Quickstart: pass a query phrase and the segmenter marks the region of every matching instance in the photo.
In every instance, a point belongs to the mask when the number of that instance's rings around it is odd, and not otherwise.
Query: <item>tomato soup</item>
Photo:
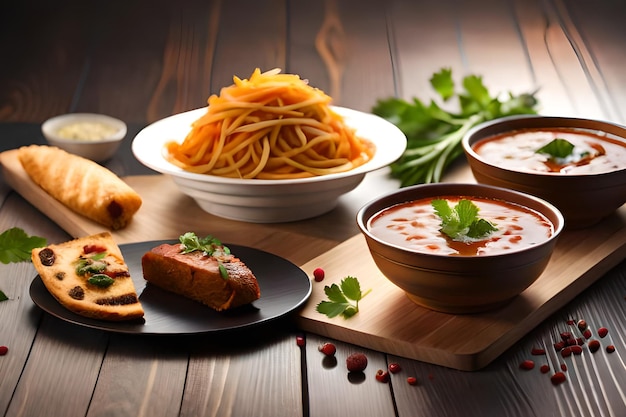
[[[492,136],[481,140],[475,143],[472,148],[484,161],[516,171],[551,173],[575,175],[584,174],[593,174],[613,171],[624,168],[626,164],[626,142],[605,135],[600,132],[596,133],[579,129],[561,128],[552,129],[525,129]],[[536,151],[557,138],[566,140],[575,146],[569,157],[555,159]]]
[[[454,196],[433,197],[401,203],[385,209],[372,216],[367,225],[373,235],[388,243],[414,251],[439,255],[465,256],[492,255],[521,250],[544,242],[550,238],[554,232],[554,226],[546,217],[532,209],[516,204],[494,199]],[[452,207],[462,199],[471,200],[479,209],[478,216],[491,222],[498,229],[484,239],[467,243],[453,240],[441,232],[441,220],[430,203],[435,199],[446,199]]]

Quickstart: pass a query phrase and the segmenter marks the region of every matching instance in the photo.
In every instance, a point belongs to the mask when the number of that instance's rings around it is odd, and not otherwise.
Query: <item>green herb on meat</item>
[[[428,105],[416,97],[410,102],[396,98],[379,100],[373,109],[374,113],[386,119],[397,126],[407,136],[407,148],[401,157],[390,166],[392,176],[400,180],[402,187],[422,183],[439,182],[448,166],[463,153],[461,140],[468,131],[479,123],[506,116],[521,114],[535,114],[538,103],[533,92],[516,95],[511,93],[505,98],[492,97],[480,76],[472,75],[464,77],[462,81],[463,91],[456,93],[451,69],[443,68],[431,77],[430,84],[443,101],[448,102],[456,97],[460,108],[458,113],[446,111],[432,99]]]
[[[452,239],[457,241],[468,242],[484,239],[494,232],[498,230],[496,226],[487,220],[478,217],[479,208],[471,201],[466,199],[461,199],[454,207],[450,207],[449,201],[441,199],[435,199],[431,203],[436,213],[441,219],[441,232],[445,234]]]
[[[214,237],[209,235],[203,238],[199,238],[194,232],[187,232],[179,237],[179,241],[184,247],[182,253],[190,253],[194,251],[201,251],[210,256],[218,249],[225,254],[229,254],[230,250],[222,244],[220,240]]]

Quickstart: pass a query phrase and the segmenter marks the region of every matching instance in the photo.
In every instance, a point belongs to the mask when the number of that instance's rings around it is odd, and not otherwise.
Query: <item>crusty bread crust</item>
[[[251,303],[260,297],[260,291],[257,280],[251,270],[239,259],[231,255],[226,259],[220,259],[220,263],[225,267],[228,273],[228,279],[221,276],[217,259],[197,251],[186,254],[180,253],[181,244],[172,245],[164,244],[154,248],[142,256],[142,265],[144,278],[150,283],[168,291],[187,297],[220,311]]]
[[[140,207],[142,203],[141,197],[128,185],[110,170],[88,159],[68,153],[61,149],[49,146],[31,145],[18,149],[18,157],[24,169],[32,180],[53,197],[72,210],[114,230],[120,229],[126,226]]]
[[[32,251],[32,261],[45,286],[54,298],[67,309],[75,313],[86,317],[110,321],[121,321],[137,319],[143,317],[144,312],[140,303],[131,277],[120,250],[108,231],[95,235],[79,238],[63,243],[50,245],[44,248],[37,248]],[[106,274],[114,277],[114,283],[108,287],[102,288],[88,283],[87,279],[89,275],[79,276],[76,271],[76,262],[81,258],[93,256],[95,252],[91,252],[89,248],[105,249],[107,255],[103,260],[107,263]]]

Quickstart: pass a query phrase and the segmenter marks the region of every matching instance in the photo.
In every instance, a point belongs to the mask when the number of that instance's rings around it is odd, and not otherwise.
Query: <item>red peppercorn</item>
[[[606,348],[606,352],[609,353],[613,353],[615,350],[615,346],[613,345],[607,345]]]
[[[349,355],[346,360],[346,364],[348,371],[353,372],[361,372],[365,370],[367,366],[368,362],[367,357],[362,353],[354,353]]]
[[[334,356],[336,352],[336,348],[334,344],[328,342],[319,346],[318,349],[322,353],[327,356]]]
[[[407,378],[407,383],[410,385],[417,385],[417,378],[410,376],[408,377]]]
[[[301,347],[305,346],[305,338],[302,336],[297,336],[296,339],[296,344]]]
[[[389,374],[388,372],[381,369],[379,369],[376,374],[376,380],[383,383],[387,383],[389,380]]]
[[[316,282],[320,282],[324,279],[325,275],[325,271],[321,268],[317,267],[313,272],[314,279]]]
[[[588,327],[586,321],[581,319],[581,320],[578,321],[577,326],[580,331],[585,331]]]
[[[548,373],[550,370],[550,369],[549,365],[545,364],[540,367],[540,372],[546,374],[544,373]]]
[[[545,349],[541,348],[533,348],[531,351],[531,355],[545,355]]]
[[[534,368],[535,366],[535,365],[534,361],[530,360],[524,360],[520,365],[520,369],[526,370],[530,370]]]
[[[565,331],[561,333],[560,336],[563,341],[566,341],[572,337],[572,336],[571,332]]]
[[[582,347],[578,345],[575,345],[570,347],[571,352],[575,355],[581,355],[583,350]]]
[[[6,346],[0,346],[0,356],[3,356],[7,354],[8,352],[8,347]]]
[[[565,347],[565,343],[562,341],[554,343],[554,347],[557,352],[561,350]]]
[[[594,340],[589,341],[588,346],[590,352],[594,353],[599,350],[600,346],[600,342],[599,341],[594,339]]]
[[[560,365],[561,370],[564,372],[568,371],[567,370],[567,365],[563,363],[563,364]]]
[[[607,336],[608,334],[608,329],[604,327],[602,327],[598,329],[598,336],[601,338],[603,338]]]
[[[572,350],[570,346],[568,346],[561,350],[561,354],[563,358],[571,356],[572,352]]]
[[[401,371],[401,366],[397,363],[390,363],[388,367],[389,372],[393,373],[393,374],[397,373]]]
[[[590,329],[585,329],[583,332],[583,337],[584,335],[585,339],[590,339],[592,337],[592,333]]]
[[[553,385],[558,385],[566,381],[566,377],[564,373],[562,372],[557,372],[551,377],[551,381]]]

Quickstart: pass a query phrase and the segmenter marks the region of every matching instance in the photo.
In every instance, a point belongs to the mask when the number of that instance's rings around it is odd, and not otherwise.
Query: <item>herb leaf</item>
[[[456,113],[445,111],[432,99],[429,104],[415,97],[410,101],[394,98],[379,100],[373,108],[372,112],[396,125],[407,136],[407,148],[401,157],[390,165],[392,176],[400,180],[402,187],[420,183],[439,182],[448,166],[464,153],[460,142],[464,135],[473,127],[479,123],[501,117],[519,114],[534,114],[538,103],[533,93],[514,95],[510,93],[503,99],[491,95],[483,82],[482,77],[475,75],[466,76],[462,81],[463,90],[457,93],[451,69],[445,67],[431,76],[430,84],[444,103],[457,98],[460,112]]]
[[[483,239],[493,232],[498,230],[490,221],[478,217],[479,208],[471,201],[466,199],[461,199],[452,209],[448,201],[443,199],[434,199],[431,203],[436,213],[441,219],[441,232],[445,234],[453,240],[465,242]]]
[[[556,138],[536,151],[535,153],[546,154],[553,158],[565,158],[573,153],[574,148],[573,144],[566,140],[561,138]]]
[[[113,284],[115,280],[107,275],[103,274],[95,274],[88,278],[88,283],[99,287],[104,288],[108,287]]]
[[[359,311],[358,304],[360,300],[368,294],[371,290],[362,293],[360,284],[357,278],[348,276],[343,279],[339,285],[334,283],[330,286],[324,286],[325,293],[329,301],[322,301],[316,306],[316,310],[321,313],[326,315],[331,318],[341,315],[345,318],[353,317]]]
[[[227,247],[223,246],[220,240],[210,235],[200,239],[194,232],[187,232],[179,237],[180,243],[184,246],[183,253],[190,253],[194,251],[202,251],[207,255],[211,255],[218,249],[227,254],[231,253]]]
[[[32,249],[46,246],[46,239],[38,236],[30,236],[22,229],[16,227],[3,231],[0,235],[0,262],[7,264],[13,262],[19,262],[30,261]]]
[[[8,300],[8,298],[5,294],[5,293],[0,290],[0,301],[4,301]]]

